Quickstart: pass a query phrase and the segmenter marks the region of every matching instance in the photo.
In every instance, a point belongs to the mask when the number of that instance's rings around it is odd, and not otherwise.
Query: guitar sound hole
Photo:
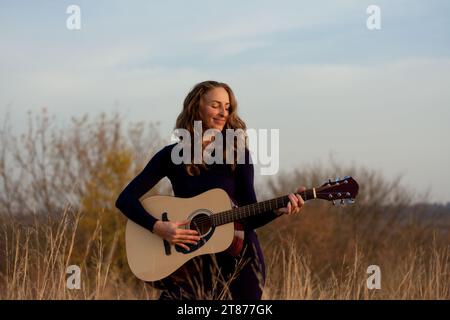
[[[202,236],[208,233],[211,228],[211,220],[209,216],[205,214],[201,214],[197,215],[191,220],[190,227],[191,230],[196,230],[199,232],[200,236]]]

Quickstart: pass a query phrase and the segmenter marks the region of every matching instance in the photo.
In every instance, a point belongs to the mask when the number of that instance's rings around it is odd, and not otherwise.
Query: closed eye
[[[227,105],[225,108],[225,110],[229,113],[231,109],[230,106]],[[219,108],[219,105],[211,105],[211,107],[215,109]]]

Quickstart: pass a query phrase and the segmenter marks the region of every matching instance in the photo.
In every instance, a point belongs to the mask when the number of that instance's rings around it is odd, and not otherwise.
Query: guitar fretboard
[[[229,223],[234,221],[253,216],[269,211],[284,207],[290,202],[288,195],[244,206],[221,212],[211,215],[213,225],[218,226]],[[299,193],[304,201],[310,200],[315,198],[315,189],[308,189],[303,192]]]

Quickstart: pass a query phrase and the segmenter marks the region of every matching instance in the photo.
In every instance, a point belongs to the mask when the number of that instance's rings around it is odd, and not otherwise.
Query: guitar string
[[[250,214],[250,210],[253,209],[253,211],[256,209],[260,209],[261,203],[266,202],[275,202],[276,205],[278,205],[278,201],[282,201],[282,199],[288,196],[282,196],[277,198],[265,201],[252,204],[242,207],[235,208],[230,210],[219,212],[209,216],[199,218],[199,219],[194,222],[196,222],[203,223],[211,221],[211,217],[216,216],[222,215],[226,218],[232,218],[234,214],[244,213],[248,209]]]
[[[260,209],[261,204],[267,202],[270,207],[274,201],[276,206],[278,206],[278,201],[283,201],[289,196],[285,195],[287,196],[283,196],[276,198],[252,204],[242,207],[235,208],[230,210],[219,212],[205,217],[201,217],[197,220],[195,220],[196,223],[201,224],[209,222],[213,219],[210,219],[214,216],[218,217],[220,215],[224,216],[226,221],[228,217],[229,218],[234,218],[232,217],[236,214],[242,213],[237,211],[243,211],[244,215],[247,208],[251,214],[250,210],[253,209],[253,211]],[[304,198],[307,198],[306,191],[311,191],[306,189],[303,193]]]
[[[270,207],[274,201],[277,207],[278,205],[278,200],[284,201],[289,196],[285,195],[287,196],[282,196],[277,198],[261,202],[248,205],[243,207],[233,208],[233,209],[217,213],[205,217],[201,217],[194,221],[199,224],[203,224],[207,222],[211,222],[215,217],[223,216],[225,221],[231,218],[234,220],[234,217],[240,213],[245,213],[247,207],[250,213],[251,208],[254,212],[256,206],[256,209],[261,209],[260,206],[262,202],[265,210],[265,205],[266,201]],[[321,192],[316,189],[315,192],[316,199],[318,195],[322,195],[331,194],[328,192]],[[306,194],[308,190],[310,192],[314,189],[311,189],[303,191],[303,195],[306,200]],[[344,199],[341,197],[334,199],[335,200]],[[282,205],[284,204],[282,201]],[[255,213],[252,214],[255,215]]]
[[[204,217],[200,217],[199,219],[195,220],[193,220],[197,223],[202,224],[208,222],[209,222],[216,217],[220,216],[224,217],[224,220],[228,220],[228,218],[233,218],[233,216],[238,215],[244,213],[244,215],[247,208],[248,207],[240,207],[230,210],[224,211],[212,214],[212,215]],[[249,213],[252,208],[254,212],[256,208],[257,209],[261,209],[260,207],[261,205],[259,204],[255,206],[254,206],[250,209],[249,207],[248,209]]]
[[[245,213],[247,206],[243,207],[240,207],[229,210],[216,213],[213,214],[209,216],[203,217],[198,218],[200,219],[194,220],[197,224],[202,224],[210,222],[213,218],[214,216],[218,217],[220,215],[224,216],[226,221],[229,218],[233,218],[233,216],[243,212],[237,212],[240,211],[245,211],[242,213],[246,214]],[[249,207],[252,206],[253,211],[256,209],[261,209],[260,207],[261,203],[270,202],[268,203],[275,202],[278,206],[278,199],[282,200],[288,196],[282,196],[277,198],[261,202],[248,205]],[[316,192],[316,195],[325,195],[330,193]],[[304,195],[306,199],[306,195],[304,191]],[[339,199],[343,199],[341,198],[337,198],[334,200]],[[250,208],[248,208],[249,212],[250,214]]]
[[[247,206],[244,207],[234,208],[234,209],[216,213],[215,214],[197,219],[195,222],[199,224],[203,224],[209,222],[213,219],[215,219],[212,217],[217,216],[221,215],[225,217],[224,221],[230,219],[228,218],[233,218],[233,216],[243,212],[237,212],[240,211],[245,211],[242,213],[246,214],[245,213]],[[274,201],[277,206],[278,204],[278,200],[282,200],[286,198],[288,196],[282,196],[277,198],[257,203],[249,205],[248,206],[252,206],[250,210],[248,207],[249,213],[252,208],[254,212],[255,209],[260,209],[261,203],[270,202],[267,204],[271,205]],[[316,192],[316,196],[319,195],[325,195],[330,193]],[[306,194],[304,191],[304,196],[306,199]],[[338,199],[343,199],[341,198],[335,198]]]

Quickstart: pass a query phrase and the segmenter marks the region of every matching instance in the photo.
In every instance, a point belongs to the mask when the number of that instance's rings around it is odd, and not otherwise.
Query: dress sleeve
[[[238,206],[243,206],[257,202],[257,200],[254,188],[254,168],[253,163],[250,163],[251,155],[247,148],[245,150],[245,164],[236,164],[236,193],[235,197],[237,202],[238,202]],[[250,230],[255,229],[261,227],[265,225],[273,220],[279,216],[272,210],[269,210],[258,215],[246,218],[241,221],[245,229]]]
[[[145,210],[140,201],[141,197],[152,188],[163,178],[167,176],[170,157],[170,152],[168,146],[166,146],[155,154],[144,168],[124,189],[120,194],[115,203],[115,206],[129,219],[143,227],[153,232],[153,227],[157,220]]]

